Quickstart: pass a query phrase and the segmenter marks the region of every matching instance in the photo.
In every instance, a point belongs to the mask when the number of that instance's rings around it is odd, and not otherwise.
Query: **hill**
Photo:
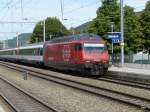
[[[91,25],[92,21],[88,21],[90,22],[87,22],[73,29],[76,31],[80,33],[82,33]]]
[[[87,22],[78,26],[79,27],[74,28],[74,30],[80,33],[84,33],[82,32],[86,31],[87,28],[91,25],[92,21],[88,21],[90,22]],[[140,17],[143,11],[139,11],[141,12],[136,12],[136,14],[139,18]]]
[[[31,33],[23,33],[18,36],[19,46],[25,45],[29,43],[30,41]],[[15,37],[13,38],[8,40],[5,42],[9,44],[7,46],[8,48],[12,48],[16,47],[17,43],[17,37]]]

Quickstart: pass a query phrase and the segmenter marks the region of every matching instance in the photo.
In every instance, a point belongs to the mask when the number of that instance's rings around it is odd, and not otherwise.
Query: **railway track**
[[[0,100],[1,100],[3,101],[0,101],[4,103],[5,101],[5,105],[6,107],[4,107],[8,109],[6,111],[18,112],[17,111],[17,110],[13,104],[8,100],[7,99],[4,95],[0,94]],[[4,108],[2,108],[1,110],[0,108],[0,112],[4,110]],[[6,105],[7,105],[8,106],[6,106]],[[3,106],[2,105],[2,107],[3,107]]]
[[[150,84],[149,83],[145,83],[134,81],[130,81],[117,78],[119,79],[117,79],[112,77],[106,76],[107,77],[103,77],[96,79],[95,80],[108,82],[118,84],[124,85],[132,87],[139,88],[143,89],[150,90]]]
[[[72,80],[56,76],[55,76],[41,72],[30,69],[30,68],[18,66],[16,64],[16,66],[12,64],[6,63],[2,62],[4,63],[0,63],[2,65],[8,67],[17,71],[24,72],[28,72],[28,74],[33,76],[41,78],[45,80],[51,81],[55,83],[67,86],[73,88],[96,95],[96,96],[100,96],[105,97],[109,99],[110,99],[123,103],[134,106],[138,108],[140,108],[147,111],[150,111],[150,99],[144,98],[145,97],[140,97],[133,95],[121,92],[116,91],[109,89],[104,88],[95,86],[88,84],[83,83],[76,80]],[[115,80],[114,82],[116,83]]]
[[[57,111],[51,107],[47,105],[47,104],[31,94],[22,89],[16,85],[15,85],[6,79],[5,79],[1,77],[0,78],[0,88],[2,89],[1,92],[1,96],[3,96],[8,103],[12,107],[15,112],[59,112]],[[6,89],[7,87],[7,91]]]

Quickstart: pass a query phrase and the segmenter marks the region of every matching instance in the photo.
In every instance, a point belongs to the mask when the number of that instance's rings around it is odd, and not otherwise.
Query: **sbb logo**
[[[69,61],[70,57],[70,53],[71,53],[69,45],[64,45],[63,50],[63,60],[65,61]]]

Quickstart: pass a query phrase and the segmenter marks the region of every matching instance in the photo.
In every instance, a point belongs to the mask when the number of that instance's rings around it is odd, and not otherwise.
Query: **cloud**
[[[147,1],[150,1],[148,0],[124,0],[125,4],[131,6],[135,8],[135,11],[139,11],[145,8],[145,5]]]

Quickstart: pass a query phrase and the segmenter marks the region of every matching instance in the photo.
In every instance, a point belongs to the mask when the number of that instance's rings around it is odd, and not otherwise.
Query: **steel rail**
[[[150,90],[150,85],[145,83],[139,83],[134,81],[130,81],[119,79],[107,77],[100,77],[102,78],[95,79],[93,80],[103,81],[117,84],[124,85],[137,88],[148,90]]]
[[[40,100],[38,97],[34,96],[30,93],[24,90],[18,86],[14,84],[8,80],[2,77],[0,77],[0,80],[4,81],[4,82],[13,87],[19,91],[27,96],[40,104],[47,108],[52,112],[60,112],[55,109],[51,107],[45,102]],[[16,106],[12,104],[12,103],[8,101],[6,97],[4,97],[4,94],[3,96],[9,103],[10,104],[14,107],[13,108],[17,109],[17,112],[20,112],[20,110],[16,108]]]
[[[2,63],[0,64],[8,67],[17,71],[23,72],[24,71],[28,71],[30,75],[34,76],[56,83],[73,88],[96,95],[96,96],[100,96],[117,101],[130,105],[150,111],[150,99],[145,98],[136,96],[129,94],[121,92],[115,91],[113,90],[100,87],[98,87],[91,85],[76,81],[68,79],[63,78],[56,76],[52,76],[52,75],[40,72],[38,72],[34,70],[27,68],[19,66],[15,66],[7,63],[7,64]]]
[[[120,77],[115,77],[107,75],[104,77],[108,79],[113,79],[122,81],[127,82],[136,83],[137,84],[150,86],[150,82],[145,82],[141,81],[143,82],[137,81],[133,81],[133,79],[127,80],[129,79],[123,79]]]
[[[14,105],[1,93],[0,92],[0,97],[2,97],[5,102],[16,112],[19,112],[19,109]]]

